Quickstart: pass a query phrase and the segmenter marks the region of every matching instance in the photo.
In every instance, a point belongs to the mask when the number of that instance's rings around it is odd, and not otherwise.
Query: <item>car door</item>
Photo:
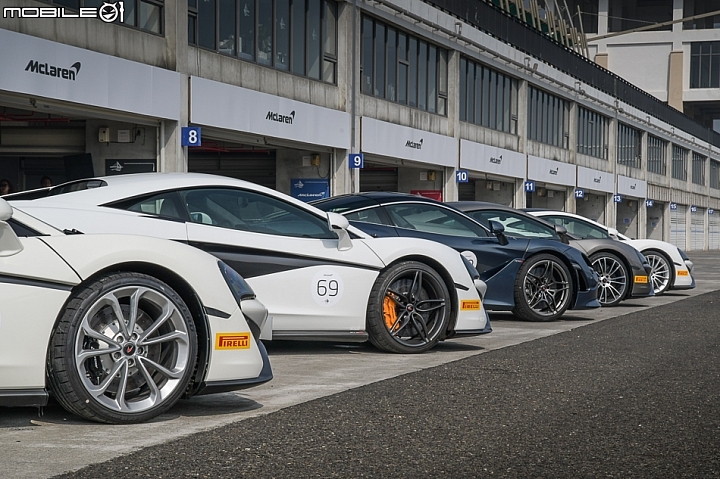
[[[248,189],[224,188],[196,188],[178,191],[188,215],[187,236],[190,243],[220,258],[240,273],[254,289],[259,300],[266,305],[275,337],[295,332],[334,331],[345,332],[364,331],[367,303],[372,286],[383,265],[375,253],[362,241],[353,241],[353,248],[338,250],[338,236],[331,229],[326,219],[273,195]]]
[[[561,239],[553,229],[541,222],[511,211],[487,209],[482,210],[468,211],[465,213],[488,228],[490,221],[496,221],[504,225],[506,236],[512,236],[541,239],[545,239],[561,241]]]
[[[386,203],[383,207],[390,220],[397,228],[398,235],[402,236],[428,239],[442,243],[459,251],[474,263],[481,274],[489,270],[503,266],[513,260],[524,257],[528,242],[526,239],[509,238],[509,244],[501,245],[496,237],[491,235],[480,225],[464,215],[449,208],[439,205],[419,202]]]
[[[606,230],[593,224],[592,223],[575,218],[562,215],[555,215],[551,214],[540,216],[545,220],[565,227],[568,233],[577,238],[584,239],[612,239]]]

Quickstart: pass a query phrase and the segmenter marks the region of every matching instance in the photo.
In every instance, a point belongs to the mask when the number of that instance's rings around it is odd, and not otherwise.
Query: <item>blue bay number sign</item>
[[[357,154],[350,154],[349,157],[349,168],[352,169],[360,169],[364,168],[364,155],[363,153],[359,153]]]
[[[675,203],[670,203],[669,207],[671,211],[672,210],[677,210],[677,204]]]
[[[622,195],[618,194],[614,194],[616,195],[613,195],[613,201],[616,203],[621,203],[622,201]]]
[[[524,188],[525,192],[529,192],[531,193],[536,191],[536,186],[534,181],[525,181],[524,186]]]
[[[575,188],[575,198],[578,199],[582,199],[586,196],[585,195],[584,189],[577,188],[576,190]]]
[[[456,175],[456,182],[459,183],[465,183],[469,182],[469,174],[467,170],[457,170]]]
[[[181,127],[181,146],[187,146],[192,147],[197,146],[201,146],[201,127]]]
[[[653,206],[654,208],[654,200],[650,199],[646,199],[646,207],[652,208]]]

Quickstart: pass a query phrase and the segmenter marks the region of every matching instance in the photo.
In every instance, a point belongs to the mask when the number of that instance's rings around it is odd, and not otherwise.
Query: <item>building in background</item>
[[[63,8],[68,12],[95,5],[95,0],[7,0],[0,27],[0,55],[0,175],[10,179],[23,190],[38,186],[41,176],[50,176],[54,183],[85,176],[147,171],[201,171],[243,178],[301,198],[368,190],[396,190],[449,200],[477,198],[519,207],[536,206],[576,212],[618,228],[629,236],[665,239],[688,249],[720,248],[720,223],[713,211],[720,208],[720,136],[629,82],[594,63],[598,46],[586,45],[581,34],[589,14],[576,24],[564,20],[559,3],[463,0],[416,2],[397,0],[126,0],[123,23],[84,18],[18,18],[39,15],[39,8]],[[348,157],[363,152],[363,169],[353,169]]]

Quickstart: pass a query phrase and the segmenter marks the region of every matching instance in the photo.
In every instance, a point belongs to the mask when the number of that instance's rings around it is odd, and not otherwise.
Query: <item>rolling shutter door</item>
[[[365,168],[360,170],[360,192],[383,191],[393,192],[398,191],[398,173],[397,168],[393,167],[381,168]]]
[[[465,183],[457,183],[458,187],[458,201],[475,201],[476,181],[474,180],[470,180]]]
[[[670,210],[670,243],[681,249],[686,249],[686,206],[682,205],[677,205],[677,209],[673,210]]]
[[[215,174],[241,179],[276,190],[276,158],[274,149],[269,151],[245,152],[189,152],[188,171],[193,172]]]
[[[704,236],[705,238],[704,222],[705,210],[698,207],[696,211],[691,213],[691,250],[704,250]]]
[[[720,215],[716,214],[711,214],[707,216],[709,223],[708,233],[709,250],[716,250],[720,249]]]

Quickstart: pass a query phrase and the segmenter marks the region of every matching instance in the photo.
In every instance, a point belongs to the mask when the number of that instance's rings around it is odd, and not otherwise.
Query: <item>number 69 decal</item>
[[[315,275],[311,283],[311,294],[316,303],[322,306],[332,306],[338,302],[341,298],[344,290],[343,281],[339,274],[331,270],[323,270]]]

